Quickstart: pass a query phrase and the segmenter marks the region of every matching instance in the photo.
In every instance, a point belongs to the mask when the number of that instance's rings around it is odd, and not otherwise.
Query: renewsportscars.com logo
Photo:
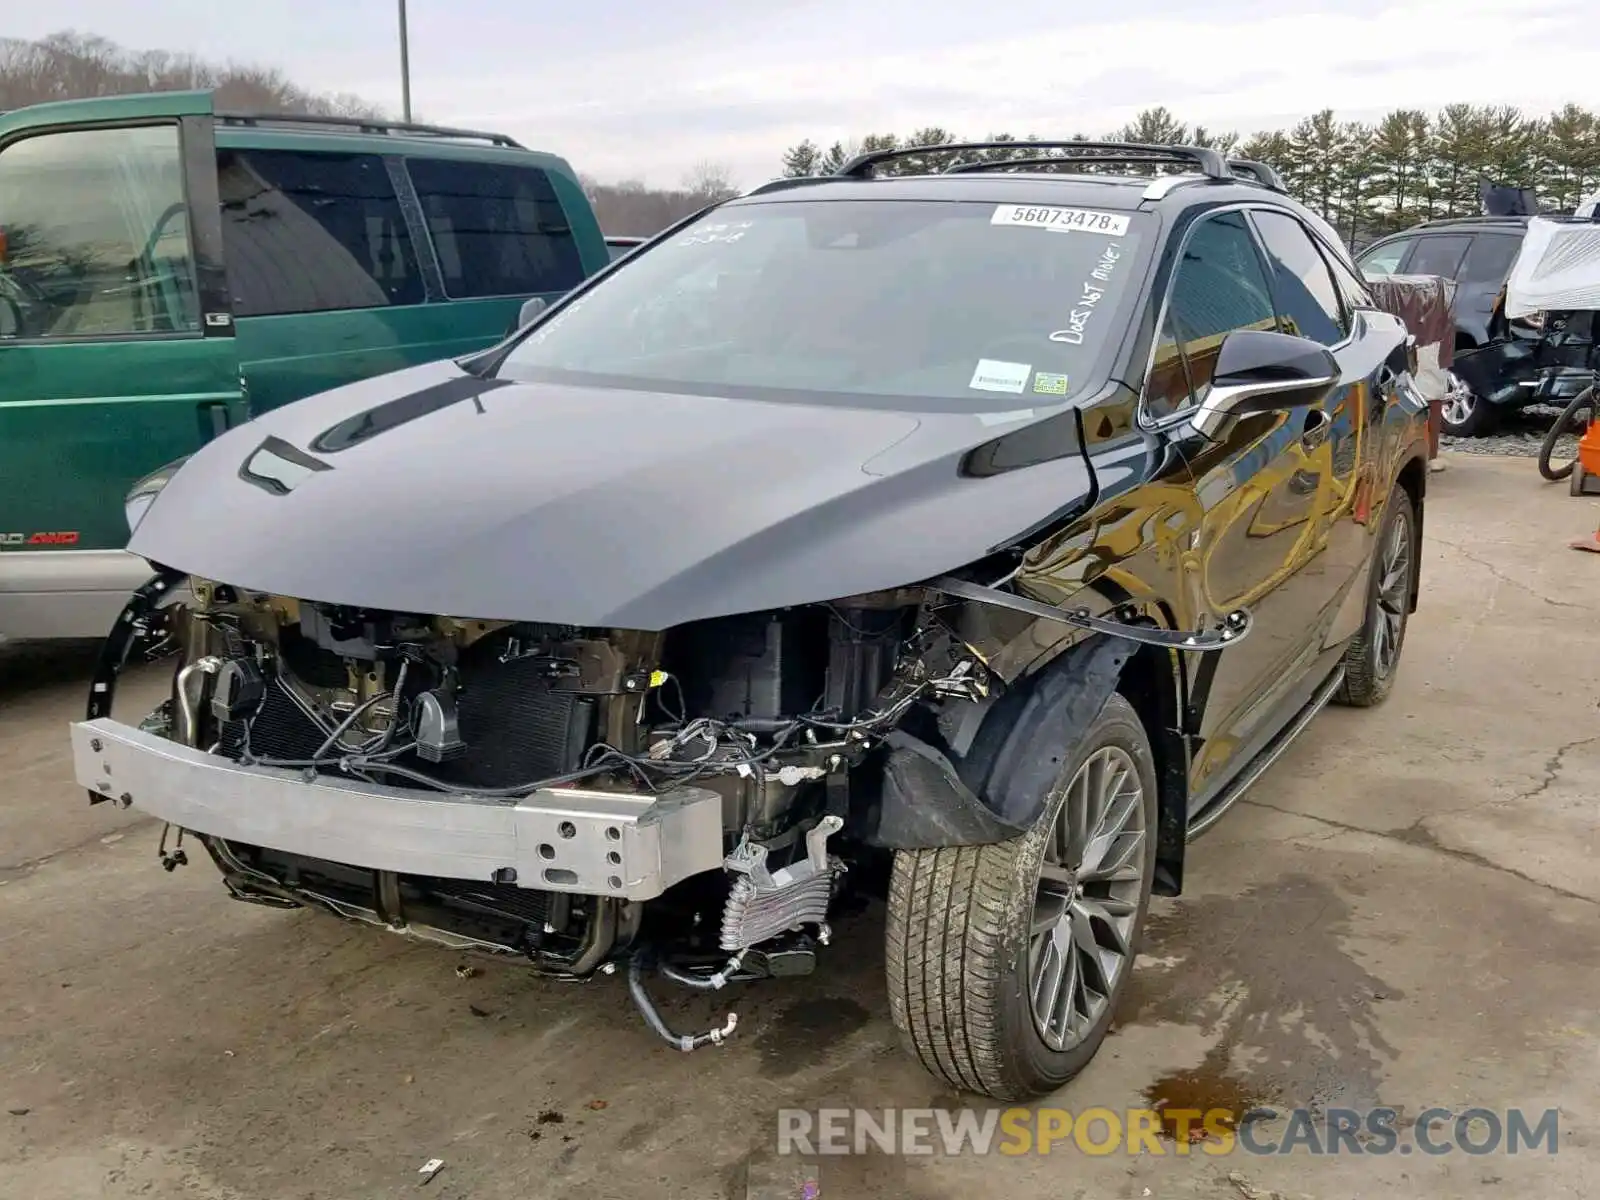
[[[1410,1155],[1558,1153],[1559,1109],[1540,1110],[1428,1107],[1409,1120],[1395,1108],[1347,1109],[1170,1109],[1093,1107],[1078,1111],[1047,1107],[1036,1109],[779,1109],[776,1147],[779,1155],[1003,1155],[1014,1156],[1060,1152],[1093,1155],[1291,1155]]]

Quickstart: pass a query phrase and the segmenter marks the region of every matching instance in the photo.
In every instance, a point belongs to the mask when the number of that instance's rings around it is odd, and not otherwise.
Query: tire
[[[1585,408],[1589,409],[1591,422],[1597,418],[1596,388],[1592,385],[1573,397],[1559,417],[1547,432],[1541,444],[1538,460],[1538,469],[1543,478],[1551,482],[1558,482],[1568,478],[1573,473],[1576,459],[1559,466],[1553,465],[1552,458],[1561,436],[1570,429],[1574,429],[1581,437],[1586,424],[1579,424],[1578,416]]]
[[[1137,955],[1154,875],[1158,810],[1155,771],[1148,736],[1130,704],[1115,694],[1088,730],[1081,747],[1062,773],[1051,803],[1032,832],[1000,844],[896,852],[890,888],[886,940],[886,959],[891,1015],[905,1045],[931,1073],[953,1087],[1002,1100],[1022,1100],[1055,1091],[1085,1068],[1102,1043]],[[1090,893],[1067,903],[1064,870],[1046,864],[1062,848],[1056,837],[1063,824],[1080,828],[1088,822],[1062,814],[1088,811],[1080,796],[1109,782],[1115,808],[1140,821],[1142,837],[1135,842],[1131,832],[1109,839],[1099,866],[1125,863],[1118,876],[1138,875],[1113,884],[1091,879],[1076,891]],[[1075,1028],[1058,1046],[1047,1043],[1030,998],[1034,966],[1074,963],[1084,984],[1107,982],[1102,968],[1076,949],[1069,930],[1078,925],[1102,945],[1115,945],[1113,924],[1103,918],[1114,911],[1125,951],[1104,995],[1070,988]],[[1030,937],[1037,902],[1041,909],[1059,903],[1071,915],[1055,934]],[[1119,770],[1141,788],[1135,799],[1128,784],[1113,783]],[[1064,973],[1055,995],[1073,980]],[[1069,954],[1055,955],[1064,940]]]
[[[1334,700],[1352,707],[1372,707],[1382,702],[1390,692],[1399,665],[1419,561],[1416,513],[1409,494],[1397,484],[1390,493],[1374,552],[1364,623],[1343,654],[1344,680]],[[1395,557],[1399,548],[1403,562]]]
[[[1492,433],[1498,424],[1500,415],[1496,406],[1476,394],[1462,381],[1457,378],[1441,406],[1440,413],[1441,430],[1444,434],[1459,438],[1484,436]]]

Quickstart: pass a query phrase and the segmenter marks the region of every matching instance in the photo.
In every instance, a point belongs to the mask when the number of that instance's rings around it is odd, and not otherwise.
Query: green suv
[[[0,115],[0,638],[102,637],[150,567],[125,551],[124,498],[131,484],[253,415],[361,378],[481,349],[502,339],[529,298],[554,299],[609,263],[609,251],[575,173],[563,159],[526,149],[502,135],[407,124],[215,113],[210,93],[172,93],[47,104]]]

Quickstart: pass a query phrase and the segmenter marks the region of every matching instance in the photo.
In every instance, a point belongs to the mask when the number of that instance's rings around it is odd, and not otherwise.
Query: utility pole
[[[399,36],[402,95],[402,114],[405,121],[410,122],[412,118],[409,57],[408,29],[406,0],[398,0]]]

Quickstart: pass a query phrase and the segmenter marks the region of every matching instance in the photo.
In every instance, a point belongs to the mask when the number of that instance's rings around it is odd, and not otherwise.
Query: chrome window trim
[[[1146,405],[1146,391],[1152,372],[1161,330],[1164,326],[1177,273],[1175,269],[1166,286],[1158,312],[1139,390],[1137,419],[1140,428],[1149,431],[1162,431],[1186,423],[1198,406],[1197,402],[1164,417],[1151,417]],[[1188,225],[1179,241],[1177,259],[1180,267],[1185,250],[1196,229],[1206,220],[1231,212],[1267,211],[1282,214],[1294,220],[1313,240],[1314,244],[1324,241],[1318,233],[1293,210],[1282,205],[1252,201],[1241,201],[1210,209]],[[1351,344],[1356,336],[1354,322],[1343,340],[1328,347],[1331,354]],[[1247,217],[1247,223],[1260,252],[1265,252],[1260,232]],[[1269,273],[1268,283],[1271,287],[1270,262],[1263,262]],[[1334,280],[1336,294],[1343,295]],[[1276,314],[1276,297],[1272,300]]]

